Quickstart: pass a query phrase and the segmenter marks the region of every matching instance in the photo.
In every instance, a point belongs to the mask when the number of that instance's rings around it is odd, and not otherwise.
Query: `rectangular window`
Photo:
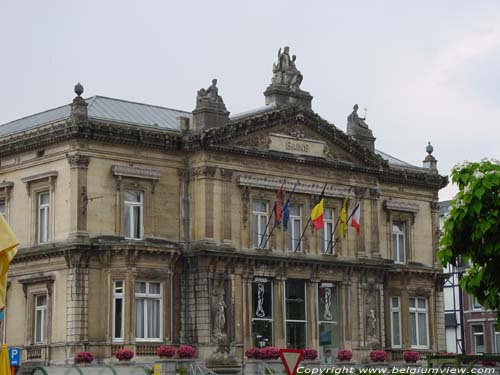
[[[390,301],[391,325],[391,341],[392,347],[397,348],[401,348],[401,306],[399,297],[391,297]]]
[[[285,284],[285,311],[286,339],[286,347],[294,349],[304,349],[306,346],[306,326],[307,322],[306,311],[306,283],[302,280],[287,280]]]
[[[2,214],[6,220],[6,200],[4,199],[0,199],[0,214]]]
[[[266,201],[258,200],[254,200],[252,203],[253,212],[252,215],[253,224],[252,231],[252,243],[254,248],[258,248],[263,247],[267,239],[267,229],[266,229],[268,221],[268,204]]]
[[[325,359],[325,355],[328,351],[331,353],[339,349],[339,322],[338,299],[338,293],[336,285],[332,283],[320,283],[317,290],[319,303],[318,306],[318,324],[319,340],[320,356]]]
[[[474,354],[481,354],[486,352],[485,339],[484,330],[484,326],[481,324],[472,324],[471,326],[472,340],[473,350]]]
[[[500,330],[499,332],[496,324],[495,322],[492,326],[493,336],[492,334],[493,342],[493,346],[495,353],[500,353]]]
[[[124,196],[124,228],[125,238],[130,239],[143,239],[143,193],[139,191],[125,191]]]
[[[428,340],[428,313],[427,300],[424,298],[409,298],[410,331],[411,346],[421,348],[428,348],[429,345]]]
[[[42,192],[38,194],[38,243],[44,243],[48,242],[49,238],[49,209],[50,203],[49,192]]]
[[[297,248],[302,231],[301,218],[301,205],[290,205],[290,213],[287,232],[287,247],[289,251],[296,251],[294,250],[301,251],[302,249],[302,243],[299,244],[301,245]]]
[[[406,259],[405,258],[406,249],[405,248],[405,226],[404,222],[394,221],[392,224],[392,257],[395,263],[405,263]]]
[[[160,282],[147,282],[141,281],[135,283],[135,310],[136,314],[135,318],[136,322],[136,339],[143,341],[157,341],[161,340],[162,322],[161,323],[162,311],[162,288]]]
[[[483,306],[478,302],[477,298],[476,298],[473,296],[471,296],[471,303],[472,301],[473,310],[484,310]]]
[[[259,347],[271,346],[273,342],[273,298],[272,287],[273,285],[271,280],[264,278],[255,278],[252,284],[253,312],[252,327],[254,342],[254,346]]]
[[[124,330],[124,281],[120,280],[115,280],[117,281],[113,281],[113,296],[112,309],[113,307],[112,316],[113,341],[122,341],[124,338],[123,334]]]
[[[334,228],[334,224],[333,209],[329,208],[324,208],[324,223],[323,228],[320,232],[320,246],[322,254],[332,254],[334,238],[333,239],[332,233]]]
[[[47,312],[47,294],[42,294],[40,295],[35,295],[34,298],[35,305],[34,320],[34,344],[43,344],[46,340],[46,334]]]

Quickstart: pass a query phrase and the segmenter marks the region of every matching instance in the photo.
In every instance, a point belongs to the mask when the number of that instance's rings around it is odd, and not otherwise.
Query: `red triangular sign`
[[[288,375],[295,375],[299,365],[304,353],[304,350],[294,349],[280,349],[280,357],[286,371]]]

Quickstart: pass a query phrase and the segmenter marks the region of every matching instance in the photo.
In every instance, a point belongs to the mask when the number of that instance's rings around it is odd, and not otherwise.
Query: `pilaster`
[[[89,199],[87,185],[87,172],[90,158],[87,156],[75,153],[66,155],[70,168],[70,229],[69,238],[74,240],[83,238],[88,239],[89,235],[87,229],[87,210]]]

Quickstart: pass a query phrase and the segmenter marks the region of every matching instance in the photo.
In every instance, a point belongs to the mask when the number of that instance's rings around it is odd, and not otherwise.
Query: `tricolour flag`
[[[290,214],[289,207],[290,198],[288,198],[284,206],[283,211],[282,219],[283,225],[283,230],[287,231],[288,227],[288,223]]]
[[[17,247],[19,243],[15,235],[9,226],[4,217],[0,213],[0,309],[4,308],[5,304],[7,288],[7,273],[11,262],[13,258],[17,252]]]
[[[319,230],[323,228],[324,222],[324,199],[321,199],[318,204],[315,205],[311,213],[311,221],[313,226],[315,230]]]
[[[282,218],[281,205],[282,197],[284,193],[284,180],[277,192],[276,197],[276,198],[273,210],[274,210],[275,218],[275,226],[278,227],[280,226]]]
[[[358,202],[354,209],[354,211],[352,215],[351,223],[351,227],[357,228],[356,229],[357,233],[359,236],[361,226],[360,225],[360,218],[361,214],[360,207],[360,203]]]

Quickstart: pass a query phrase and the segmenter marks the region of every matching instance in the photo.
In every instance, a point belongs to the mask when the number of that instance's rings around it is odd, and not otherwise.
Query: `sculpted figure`
[[[223,102],[222,98],[218,95],[217,80],[218,79],[213,79],[211,85],[206,89],[203,88],[198,91],[197,96],[197,101],[202,101],[207,100],[212,102],[221,103]]]
[[[224,335],[225,325],[226,321],[225,314],[226,306],[223,295],[221,295],[218,302],[217,306],[216,325],[216,331],[218,335]]]
[[[289,52],[290,49],[287,45],[281,52],[281,47],[278,52],[278,62],[273,64],[273,73],[272,84],[283,86],[289,89],[295,90],[299,90],[303,77],[301,73],[297,68],[295,63],[296,57],[294,54],[291,59]]]
[[[359,107],[356,103],[353,107],[353,111],[348,117],[348,124],[349,122],[355,124],[356,124],[364,128],[368,129],[368,125],[365,122],[365,118],[360,118],[357,112],[359,108]]]
[[[366,331],[368,336],[371,337],[376,337],[377,333],[377,329],[376,324],[377,326],[377,321],[374,309],[369,309],[367,316],[367,326]]]

